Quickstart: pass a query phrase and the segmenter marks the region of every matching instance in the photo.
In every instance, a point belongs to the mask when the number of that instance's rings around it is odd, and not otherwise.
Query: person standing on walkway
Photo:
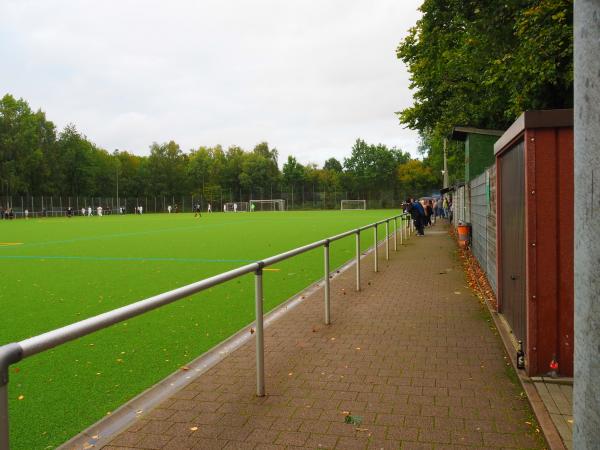
[[[424,231],[423,226],[425,218],[425,212],[423,207],[419,201],[408,197],[406,211],[410,214],[413,220],[418,236],[424,236]]]
[[[449,203],[448,198],[446,195],[443,200],[443,213],[445,218],[449,218]]]
[[[433,213],[432,207],[431,204],[431,200],[425,200],[425,205],[423,205],[425,213],[425,224],[423,225],[429,226],[433,225],[432,224],[431,217]]]

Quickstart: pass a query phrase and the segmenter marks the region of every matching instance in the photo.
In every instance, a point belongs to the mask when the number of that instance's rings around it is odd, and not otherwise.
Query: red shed
[[[497,263],[498,309],[504,316],[517,339],[523,341],[526,355],[526,369],[529,376],[545,374],[550,371],[550,363],[554,358],[559,364],[558,372],[563,376],[573,376],[573,312],[574,172],[573,149],[573,109],[563,110],[527,111],[519,117],[494,145],[497,175]]]

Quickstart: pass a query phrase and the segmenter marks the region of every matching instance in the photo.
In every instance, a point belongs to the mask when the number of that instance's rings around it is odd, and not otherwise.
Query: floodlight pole
[[[121,213],[120,212],[119,191],[119,172],[120,160],[119,162],[118,155],[119,149],[115,149],[115,150],[114,154],[117,155],[116,174],[116,187],[117,207],[117,214]]]

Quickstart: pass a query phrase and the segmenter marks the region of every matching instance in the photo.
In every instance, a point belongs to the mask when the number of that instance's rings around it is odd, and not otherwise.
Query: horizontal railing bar
[[[255,271],[259,268],[259,263],[252,263],[158,295],[101,314],[18,342],[23,350],[23,359],[70,341],[144,313],[207,289],[221,283]]]
[[[339,234],[332,237],[314,242],[262,260],[202,280],[110,311],[80,321],[21,341],[17,343],[23,350],[22,357],[26,358],[62,344],[123,321],[189,296],[238,277],[255,271],[262,267],[274,264],[300,254],[314,249],[324,245],[328,242],[335,241],[381,224],[396,217],[402,217],[406,214],[402,214]]]
[[[329,242],[331,242],[356,234],[357,230],[358,229],[355,229],[348,231],[328,238]]]
[[[308,244],[304,246],[293,249],[286,252],[263,259],[262,262],[265,266],[272,265],[276,263],[290,258],[297,255],[314,249],[322,246],[326,243],[327,239],[324,239],[319,241]]]

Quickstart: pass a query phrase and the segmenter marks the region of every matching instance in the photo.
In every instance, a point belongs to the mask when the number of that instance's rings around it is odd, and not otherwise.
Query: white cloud
[[[282,160],[292,153],[303,162],[322,162],[329,156],[346,157],[356,137],[416,152],[417,133],[401,128],[393,112],[411,104],[407,73],[402,63],[395,58],[395,47],[418,18],[419,0],[380,0],[373,2],[330,0],[256,0],[252,1],[212,0],[137,1],[5,0],[0,6],[0,59],[3,63],[3,89],[46,111],[48,117],[61,127],[70,122],[101,147],[127,149],[144,155],[153,141],[176,140],[185,150],[202,145],[239,145],[248,149],[264,139],[279,149]]]

